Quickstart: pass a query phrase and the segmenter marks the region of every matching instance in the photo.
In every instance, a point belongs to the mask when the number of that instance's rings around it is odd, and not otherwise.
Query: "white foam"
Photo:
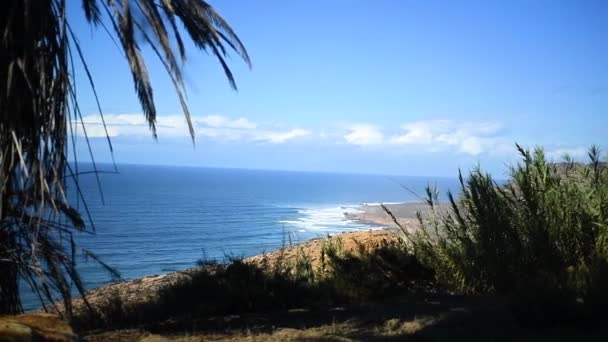
[[[403,204],[407,202],[371,202],[369,203],[364,203],[361,205],[366,206],[379,206],[383,204],[384,205],[394,205]]]
[[[347,219],[346,214],[362,213],[358,205],[344,205],[340,206],[334,206],[321,208],[307,209],[302,209],[298,210],[300,217],[296,219],[278,221],[281,223],[297,228],[299,232],[313,231],[336,232],[352,230],[375,229],[379,229],[382,227],[363,223],[353,220]]]

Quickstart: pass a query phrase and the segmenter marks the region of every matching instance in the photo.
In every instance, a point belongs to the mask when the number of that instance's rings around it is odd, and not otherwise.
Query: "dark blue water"
[[[81,234],[76,238],[79,244],[94,251],[105,262],[118,270],[124,279],[129,279],[178,270],[194,266],[196,261],[202,257],[221,259],[226,255],[248,256],[279,248],[286,241],[300,242],[311,238],[344,231],[379,228],[344,219],[344,212],[357,210],[359,204],[377,202],[415,202],[417,197],[402,188],[400,184],[422,194],[427,183],[435,183],[444,191],[457,189],[457,179],[418,177],[395,177],[389,176],[273,171],[153,166],[118,165],[119,174],[99,174],[105,202],[103,206],[94,175],[80,175],[79,182],[89,207],[96,229],[96,235]],[[96,262],[79,260],[79,268],[88,288],[97,287],[112,279]],[[23,299],[29,309],[36,304],[32,297],[27,295]],[[113,170],[110,165],[100,165],[100,169]]]

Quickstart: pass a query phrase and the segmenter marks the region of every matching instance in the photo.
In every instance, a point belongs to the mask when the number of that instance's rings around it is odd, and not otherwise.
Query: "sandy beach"
[[[401,226],[411,231],[418,226],[417,213],[419,212],[423,214],[423,215],[429,211],[429,207],[427,204],[420,202],[411,202],[407,203],[386,204],[385,207],[394,215]],[[391,217],[387,214],[380,204],[363,204],[358,208],[360,212],[350,213],[345,213],[345,217],[351,220],[355,220],[371,224],[379,225],[394,229],[398,228]],[[445,207],[445,205],[440,206]]]

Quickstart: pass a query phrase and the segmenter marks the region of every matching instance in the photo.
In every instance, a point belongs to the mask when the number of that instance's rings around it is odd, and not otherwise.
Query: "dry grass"
[[[154,342],[177,341],[227,341],[231,342],[286,341],[430,341],[462,340],[470,342],[481,341],[605,341],[608,336],[608,328],[597,327],[577,330],[563,327],[555,327],[551,329],[535,329],[523,328],[504,307],[487,297],[428,296],[428,298],[408,299],[396,298],[389,301],[364,304],[316,311],[292,310],[245,315],[217,317],[203,321],[193,321],[178,327],[141,327],[137,329],[99,332],[84,336],[84,341],[96,342],[107,341],[139,341]]]
[[[418,318],[411,320],[401,320],[396,318],[390,319],[385,321],[383,325],[377,328],[377,333],[382,336],[403,336],[412,335],[416,333],[420,332],[425,328],[435,323],[437,319],[432,317],[425,317],[423,318]]]
[[[307,329],[302,329],[282,328],[270,333],[246,333],[230,336],[196,336],[180,337],[172,340],[182,342],[214,341],[233,342],[250,342],[279,341],[303,341],[344,342],[353,341],[353,339],[348,337],[355,333],[354,327],[346,324],[331,325],[318,327]]]
[[[286,247],[280,250],[243,259],[246,263],[261,267],[275,267],[279,262],[291,265],[295,265],[300,257],[305,256],[310,259],[313,268],[317,269],[320,265],[320,257],[323,247],[328,244],[339,245],[344,253],[355,253],[361,244],[367,246],[370,250],[385,242],[396,242],[398,238],[394,231],[386,230],[370,230],[344,233],[325,238],[314,239],[303,243]],[[118,297],[125,306],[133,307],[157,300],[161,290],[191,277],[198,270],[191,269],[182,271],[158,275],[153,275],[128,281],[113,283],[92,290],[86,293],[89,303],[94,307],[103,306],[108,300]],[[86,310],[83,300],[77,297],[73,302],[76,313]],[[62,312],[61,304],[56,308]]]
[[[295,329],[289,328],[279,329],[270,333],[240,333],[232,335],[228,334],[209,334],[174,336],[166,336],[150,334],[140,331],[123,331],[106,333],[93,337],[86,338],[89,341],[106,341],[110,340],[152,342],[164,342],[168,341],[185,342],[211,341],[222,342],[254,342],[277,341],[307,341],[342,342],[355,341],[351,338],[345,337],[342,335],[348,335],[352,328],[347,325],[338,325],[306,329]]]
[[[436,319],[428,317],[409,320],[394,318],[364,327],[354,322],[336,323],[301,329],[289,328],[279,328],[270,332],[257,332],[247,331],[223,334],[190,334],[164,335],[150,334],[144,331],[136,330],[128,330],[106,333],[87,337],[87,341],[116,340],[150,342],[163,342],[167,341],[186,342],[211,341],[232,342],[297,341],[341,342],[365,340],[367,336],[375,339],[394,338],[411,336],[420,332],[425,328],[434,323]]]
[[[349,232],[338,234],[324,238],[319,238],[308,241],[304,243],[286,247],[276,251],[247,258],[244,261],[248,263],[256,264],[260,266],[273,266],[280,262],[295,264],[298,258],[303,255],[309,258],[314,269],[318,269],[321,265],[321,256],[323,248],[329,244],[340,245],[341,252],[348,253],[356,253],[361,243],[370,249],[375,248],[386,242],[398,242],[398,235],[392,230],[370,230],[366,231]]]

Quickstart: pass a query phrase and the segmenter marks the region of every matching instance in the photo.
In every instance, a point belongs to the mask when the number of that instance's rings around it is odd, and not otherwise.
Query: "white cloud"
[[[478,155],[485,152],[504,152],[506,146],[512,144],[500,136],[501,126],[495,123],[456,122],[448,120],[430,120],[428,121],[419,121],[407,123],[401,126],[401,131],[393,134],[386,134],[374,126],[363,124],[350,127],[344,138],[347,143],[358,145],[389,145],[416,148],[414,149],[432,152],[451,150],[472,155]]]
[[[465,137],[462,141],[457,142],[460,151],[468,154],[475,155],[481,154],[486,149],[486,144],[478,137],[472,136],[470,137]]]
[[[244,140],[249,136],[251,132],[249,130],[245,130],[225,128],[219,128],[203,126],[204,127],[199,127],[195,126],[195,132],[198,137],[207,138],[213,140],[217,140],[233,142]]]
[[[83,135],[82,123],[84,123],[87,135],[91,138],[101,137],[105,137],[107,128],[107,134],[111,137],[126,136],[151,136],[151,132],[143,114],[106,114],[104,117],[106,128],[104,129],[102,118],[98,115],[90,115],[84,116],[82,121],[72,122],[73,128],[79,135]],[[157,117],[157,132],[165,136],[175,136],[188,135],[188,129],[184,116],[172,115],[167,116]]]
[[[106,129],[108,134],[111,138],[120,134],[117,129],[113,127],[107,127],[104,129],[103,125],[99,124],[89,124],[85,125],[87,136],[92,138],[99,137],[106,137]],[[78,133],[82,132],[82,126],[79,124],[73,126],[73,129],[77,130],[77,134]]]
[[[281,144],[308,137],[314,138],[327,144],[342,143],[373,149],[377,148],[402,151],[406,153],[459,153],[474,156],[489,154],[505,156],[515,154],[514,142],[511,138],[504,136],[501,125],[491,122],[460,122],[449,120],[432,120],[408,122],[400,126],[396,124],[394,129],[363,123],[342,127],[322,127],[317,131],[295,127],[259,124],[243,117],[235,118],[219,115],[193,116],[192,121],[198,141],[214,141],[240,143]],[[142,114],[106,114],[105,119],[107,132],[110,137],[152,137],[148,125]],[[166,115],[157,117],[157,132],[160,139],[175,138],[190,140],[189,131],[185,118],[181,115]],[[562,155],[567,153],[576,160],[585,160],[588,148],[582,147],[554,147],[553,149],[547,148],[547,157],[554,160],[561,160]],[[106,133],[99,115],[90,115],[82,118],[89,137],[105,137]],[[74,122],[72,128],[79,135],[83,135],[82,124]]]
[[[250,121],[245,118],[240,118],[233,120],[231,120],[223,116],[217,115],[209,115],[209,116],[197,118],[193,118],[193,122],[205,124],[206,126],[218,128],[248,129],[254,129],[258,126],[256,124]]]
[[[296,128],[290,129],[278,129],[271,127],[261,128],[255,123],[245,118],[232,119],[224,116],[215,115],[195,116],[191,120],[197,136],[208,139],[233,142],[237,141],[271,143],[278,144],[311,134],[308,130]],[[108,135],[112,137],[128,137],[151,136],[147,122],[142,114],[106,114],[104,117]],[[185,118],[180,115],[157,116],[157,133],[160,138],[171,137],[189,138],[189,130]],[[105,137],[106,135],[100,115],[90,115],[82,118],[89,137]],[[73,127],[79,135],[83,134],[81,122],[73,122]]]
[[[546,153],[548,159],[556,161],[561,161],[564,155],[568,155],[572,158],[576,160],[585,160],[588,156],[588,148],[580,146],[581,147],[565,148],[559,148],[551,150]]]
[[[294,129],[284,132],[275,132],[271,131],[263,132],[258,132],[256,141],[268,142],[277,144],[279,143],[283,143],[289,140],[300,137],[306,136],[311,134],[311,132],[303,129]]]
[[[403,125],[402,128],[406,133],[390,138],[390,142],[398,144],[427,144],[432,142],[433,138],[433,132],[438,130],[439,127],[444,125],[445,121],[427,122],[421,121]]]
[[[384,142],[384,135],[379,129],[374,126],[365,124],[361,124],[359,125],[355,125],[348,128],[349,133],[344,136],[347,143],[355,145],[375,145],[380,144]]]

